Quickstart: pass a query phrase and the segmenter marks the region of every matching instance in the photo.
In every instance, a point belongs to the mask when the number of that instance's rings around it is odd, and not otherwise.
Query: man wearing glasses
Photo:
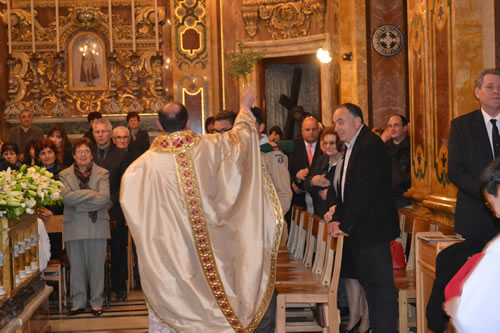
[[[125,224],[125,219],[119,203],[119,198],[121,178],[128,164],[127,153],[123,148],[126,140],[128,147],[128,137],[125,141],[123,136],[130,136],[118,130],[117,139],[118,144],[112,142],[112,125],[110,121],[103,118],[99,118],[94,121],[93,128],[93,134],[96,141],[96,146],[95,163],[109,171],[110,185],[110,205],[109,209],[111,232],[111,277],[112,289],[116,294],[116,299],[123,302],[127,298],[125,282],[127,278],[127,254],[126,247],[128,243],[128,230]],[[118,140],[118,136],[123,137]]]

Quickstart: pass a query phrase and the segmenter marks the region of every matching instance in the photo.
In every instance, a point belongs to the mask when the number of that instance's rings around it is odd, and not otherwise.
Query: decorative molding
[[[324,26],[325,5],[324,0],[294,0],[290,1],[280,0],[244,0],[241,12],[247,33],[251,37],[255,37],[258,31],[257,21],[260,19],[266,22],[267,30],[271,33],[272,39],[283,39],[299,37],[308,35],[310,24],[312,17],[317,17],[320,23],[320,28]]]
[[[414,153],[412,161],[413,171],[415,178],[420,179],[425,179],[426,174],[427,170],[427,159],[422,146],[421,145],[417,145],[414,149],[415,149],[415,153]]]
[[[451,199],[451,198],[434,195],[428,195],[422,202],[422,206],[428,208],[433,211],[446,213],[451,214],[455,214],[456,199]]]
[[[207,46],[206,7],[205,0],[177,0],[174,4],[175,29],[176,55],[176,62],[179,69],[184,70],[191,67],[192,65],[200,69],[205,69],[208,62]]]
[[[390,57],[395,55],[399,53],[404,43],[404,36],[399,28],[391,24],[385,24],[380,26],[374,31],[372,39],[372,44],[376,52],[383,56]]]
[[[446,143],[449,135],[449,125],[451,121],[455,116],[455,100],[453,96],[455,80],[454,63],[454,48],[453,43],[455,30],[452,21],[448,18],[452,16],[453,7],[450,2],[438,0],[433,0],[430,4],[429,20],[431,24],[429,26],[430,37],[429,41],[430,49],[430,54],[431,86],[429,87],[431,92],[431,112],[432,122],[431,133],[432,143],[433,181],[442,186],[442,190],[448,190],[451,183],[448,176],[448,149]]]
[[[60,16],[60,36],[61,46],[70,34],[79,29],[94,29],[99,31],[106,36],[109,34],[108,22],[108,15],[102,12],[99,8],[89,7],[68,7],[69,14],[66,16]],[[31,49],[31,15],[28,10],[20,9],[11,10],[12,24],[12,37],[13,53],[18,52],[29,52]],[[137,49],[151,49],[155,45],[154,18],[154,7],[136,7]],[[43,51],[47,50],[56,51],[56,26],[55,22],[50,23],[47,27],[41,27],[36,18],[39,12],[35,11],[36,40],[37,51]],[[130,23],[123,20],[121,16],[117,15],[113,15],[113,35],[115,48],[122,49],[132,49],[132,40]],[[158,8],[159,23],[161,27],[165,22],[165,12],[164,8]],[[160,29],[160,44],[162,40],[161,33],[163,29]]]
[[[93,7],[107,7],[109,2],[108,0],[84,0],[82,5]],[[18,8],[30,8],[30,0],[11,0],[13,9]],[[53,0],[36,0],[35,5],[37,8],[54,7],[55,1]],[[130,7],[131,1],[129,0],[112,0],[112,6],[117,7],[117,6]],[[135,6],[154,6],[154,0],[135,0]],[[59,7],[75,7],[75,0],[59,0]]]
[[[330,50],[331,43],[329,34],[319,34],[314,36],[300,37],[292,39],[276,40],[243,42],[245,48],[258,49],[265,49],[266,52],[264,57],[267,58],[302,55],[309,54],[315,54],[319,47],[320,48]]]
[[[254,6],[250,6],[242,10],[242,14],[245,26],[245,30],[246,30],[249,36],[254,37],[257,33],[257,22],[259,18],[258,11],[258,7]]]
[[[209,115],[208,92],[208,83],[205,78],[199,75],[194,74],[190,74],[181,78],[177,86],[177,100],[184,104],[189,96],[199,96],[200,109],[202,122],[202,128],[204,129],[205,118],[208,113]]]

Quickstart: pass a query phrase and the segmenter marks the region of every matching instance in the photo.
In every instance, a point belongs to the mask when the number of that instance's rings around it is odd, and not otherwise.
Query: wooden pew
[[[398,291],[399,317],[399,332],[407,332],[409,327],[416,327],[416,319],[414,315],[409,321],[409,314],[408,307],[409,303],[416,305],[416,288],[415,241],[417,232],[426,232],[432,230],[433,225],[429,219],[417,216],[410,210],[404,208],[400,210],[401,232],[404,248],[406,247],[406,242],[410,242],[410,249],[407,261],[406,269],[398,269],[394,270],[394,274],[395,284]]]
[[[309,243],[310,252],[313,253],[314,243],[316,243],[316,255],[314,259],[314,265],[309,264],[306,256],[304,256],[304,260],[297,260],[281,253],[278,257],[278,262],[276,284],[312,284],[319,283],[325,273],[326,265],[324,265],[325,260],[325,256],[328,252],[326,250],[328,245],[327,224],[322,220],[314,216],[310,224],[311,224],[311,237],[309,237]],[[312,269],[315,265],[321,268],[317,272]]]
[[[288,240],[287,245],[288,250],[291,252],[294,247],[296,246],[298,231],[300,216],[302,212],[303,211],[304,211],[303,207],[300,207],[295,205],[293,206],[292,207],[292,214],[290,227]]]
[[[336,238],[329,237],[326,231],[327,227],[326,223],[322,223],[322,226],[318,225],[318,233],[323,232],[318,243],[326,242],[326,249],[322,267],[322,271],[320,275],[316,274],[312,271],[312,267],[309,269],[303,266],[302,275],[287,274],[283,275],[291,267],[279,266],[277,274],[278,278],[276,286],[277,296],[276,333],[293,332],[300,332],[323,331],[338,333],[340,322],[340,314],[337,307],[337,292],[340,273],[343,243],[343,236]],[[287,305],[296,304],[298,303],[320,304],[323,312],[324,323],[324,327],[319,326],[317,322],[302,322],[286,323],[286,311]]]
[[[312,217],[310,213],[306,211],[300,211],[298,218],[298,226],[295,227],[295,240],[290,251],[280,251],[278,258],[278,266],[302,266],[304,262],[306,257],[312,254],[305,254],[306,250],[312,251],[312,250],[309,244],[310,242],[310,235],[312,231]]]

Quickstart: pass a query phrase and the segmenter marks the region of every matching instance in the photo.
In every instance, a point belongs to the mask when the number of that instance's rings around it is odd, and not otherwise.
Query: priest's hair
[[[173,101],[164,106],[158,113],[159,121],[163,129],[167,133],[171,133],[185,129],[188,119],[188,112],[185,106],[178,102]],[[177,106],[176,110],[168,110],[171,105]]]

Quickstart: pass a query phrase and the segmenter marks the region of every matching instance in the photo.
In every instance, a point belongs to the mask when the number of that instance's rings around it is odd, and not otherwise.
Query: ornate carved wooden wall
[[[414,201],[414,208],[424,215],[431,216],[435,221],[452,226],[456,194],[456,188],[450,183],[447,172],[448,162],[448,139],[450,122],[453,118],[476,109],[478,104],[473,95],[473,82],[478,73],[482,70],[481,19],[481,10],[474,0],[445,1],[439,0],[408,0],[408,20],[409,98],[411,127],[412,163],[412,186],[408,194]]]
[[[111,114],[124,113],[129,111],[154,112],[158,110],[166,99],[163,86],[163,67],[160,47],[163,25],[166,21],[164,8],[158,8],[159,32],[159,40],[155,43],[155,9],[152,0],[135,0],[134,18],[131,13],[130,1],[113,1],[112,10],[112,24],[108,15],[107,0],[86,1],[81,5],[75,6],[75,1],[59,0],[59,31],[56,30],[54,1],[36,1],[34,14],[35,36],[36,43],[32,43],[32,22],[29,1],[12,1],[11,19],[12,25],[12,53],[7,62],[9,69],[9,100],[5,114],[14,117],[23,109],[31,108],[37,116],[53,116],[62,117],[84,115],[91,111],[98,111]],[[135,44],[133,41],[131,25],[135,25]],[[56,45],[60,45],[61,53],[57,53]],[[110,41],[110,26],[112,31],[112,41]],[[6,21],[5,14],[2,21]]]
[[[13,25],[14,47],[11,63],[11,95],[19,107],[32,107],[33,100],[39,100],[41,108],[36,108],[41,115],[60,116],[82,115],[92,110],[124,113],[142,106],[145,112],[157,110],[159,97],[171,97],[189,105],[191,110],[191,124],[194,130],[201,132],[206,117],[224,108],[237,110],[239,105],[239,84],[225,72],[224,54],[234,50],[239,40],[246,42],[268,42],[305,37],[323,36],[329,33],[333,36],[327,43],[334,59],[325,69],[321,84],[330,92],[323,104],[331,106],[338,104],[340,84],[340,39],[331,33],[340,27],[339,1],[315,0],[311,1],[257,0],[214,1],[198,0],[158,0],[160,11],[160,38],[164,40],[160,52],[164,61],[155,58],[155,47],[151,11],[154,0],[136,0],[135,21],[137,25],[137,57],[132,57],[130,0],[112,0],[115,59],[108,59],[110,47],[108,33],[107,0],[82,0],[76,8],[73,0],[60,0],[61,49],[67,49],[78,32],[87,31],[98,40],[106,56],[103,60],[106,66],[107,79],[100,89],[71,89],[68,67],[71,62],[69,51],[61,58],[56,57],[54,2],[49,0],[36,1],[35,15],[38,58],[33,63],[30,50],[31,28],[31,17],[29,13],[30,0],[12,0],[16,20]],[[63,112],[54,105],[62,99],[67,107]],[[120,108],[110,108],[115,97]],[[11,107],[7,113],[13,115],[20,111]],[[330,89],[330,82],[335,82],[335,86]]]

